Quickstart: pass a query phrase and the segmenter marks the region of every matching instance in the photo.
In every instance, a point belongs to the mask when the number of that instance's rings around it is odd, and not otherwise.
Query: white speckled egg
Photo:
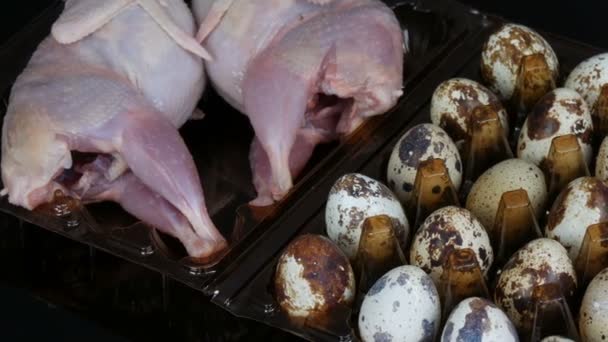
[[[572,70],[565,83],[565,87],[575,90],[585,99],[589,107],[593,112],[602,87],[603,85],[608,84],[608,53],[603,53],[589,58],[581,63]],[[597,113],[591,113],[594,115]]]
[[[540,238],[530,242],[517,251],[510,259],[504,267],[498,279],[494,295],[494,300],[507,314],[518,329],[524,327],[524,322],[528,323],[532,322],[534,311],[528,303],[532,298],[534,286],[552,283],[559,284],[563,294],[567,299],[575,293],[577,281],[573,265],[564,247],[554,240],[546,238]]]
[[[549,336],[542,339],[541,342],[575,342],[575,341],[569,338],[561,336]]]
[[[360,335],[364,342],[373,341],[432,341],[438,330],[441,323],[440,319],[441,309],[439,296],[431,278],[422,269],[409,265],[395,268],[384,275],[372,286],[364,298],[360,310],[358,324]]]
[[[595,276],[588,286],[585,293],[580,307],[579,326],[582,341],[604,341],[608,340],[608,268],[603,270]]]
[[[484,172],[473,185],[466,201],[466,208],[472,212],[489,232],[493,229],[495,218],[500,202],[503,193],[514,190],[523,189],[527,191],[528,196],[536,214],[537,218],[541,217],[547,198],[547,192],[544,174],[537,166],[529,162],[519,159],[508,159],[497,164]]]
[[[457,147],[444,130],[437,126],[432,124],[420,124],[408,130],[401,138],[393,149],[388,163],[387,176],[390,187],[402,202],[408,202],[412,196],[418,167],[421,162],[433,158],[443,160],[447,169],[451,180],[457,191],[460,186],[462,179],[462,165],[460,156]]]
[[[483,47],[481,67],[482,75],[491,90],[498,94],[502,100],[509,100],[513,95],[521,60],[525,56],[536,54],[543,54],[550,70],[553,72],[554,78],[558,76],[559,68],[557,56],[547,41],[541,35],[529,28],[521,25],[513,24],[505,24],[498,31],[491,35]]]
[[[512,323],[503,311],[490,301],[486,299],[478,297],[471,297],[460,302],[452,311],[445,324],[441,338],[441,342],[452,342],[471,341],[488,342],[492,341],[511,342],[519,342],[518,333]]]
[[[396,220],[400,223],[397,233],[397,237],[404,248],[409,236],[409,224],[401,204],[391,191],[383,184],[371,178],[361,174],[352,173],[345,175],[338,179],[331,189],[326,206],[325,217],[328,237],[353,261],[357,253],[363,224],[366,218],[381,215],[385,215]]]
[[[316,318],[328,316],[337,305],[350,305],[354,299],[355,291],[355,280],[353,271],[348,260],[340,250],[328,239],[319,235],[306,234],[298,237],[291,242],[280,257],[277,265],[275,277],[275,290],[276,298],[280,306],[290,317],[305,318],[315,314]]]
[[[415,235],[410,251],[410,263],[421,268],[431,276],[437,286],[439,286],[444,264],[451,252],[457,249],[470,248],[475,254],[481,270],[485,276],[493,261],[493,252],[489,237],[481,224],[468,210],[454,206],[447,206],[433,212],[424,222]]]
[[[445,130],[454,141],[458,143],[462,141],[466,141],[469,135],[468,130],[473,109],[478,106],[490,106],[495,109],[497,113],[505,132],[505,136],[508,136],[509,128],[507,112],[503,107],[499,99],[489,90],[478,82],[463,78],[454,78],[443,82],[436,89],[432,97],[430,111],[431,121]]]
[[[526,119],[519,137],[517,149],[518,158],[529,160],[537,165],[541,165],[549,153],[553,138],[568,134],[576,134],[586,162],[590,164],[593,152],[592,146],[593,126],[591,115],[587,105],[583,98],[575,91],[565,88],[559,88],[548,93],[540,99]]]
[[[596,177],[604,181],[608,181],[608,137],[605,137],[601,145],[597,156],[596,163],[596,168],[595,173]]]
[[[581,177],[570,182],[567,186],[559,195],[551,208],[545,232],[547,237],[557,240],[569,251],[569,255],[572,260],[576,260],[583,242],[587,227],[593,224],[608,221],[608,185],[597,178],[591,177]]]

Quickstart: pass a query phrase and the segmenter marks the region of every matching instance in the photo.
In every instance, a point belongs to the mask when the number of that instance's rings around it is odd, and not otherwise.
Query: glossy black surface
[[[498,15],[512,21],[531,26],[541,30],[550,32],[595,46],[604,48],[608,48],[608,41],[605,34],[605,14],[608,10],[608,2],[592,0],[561,0],[553,1],[543,0],[539,1],[521,0],[498,1],[476,0],[461,0],[461,2],[468,4],[484,12]]]

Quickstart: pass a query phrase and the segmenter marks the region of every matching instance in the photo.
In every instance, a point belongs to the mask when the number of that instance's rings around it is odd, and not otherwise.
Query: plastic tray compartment
[[[472,16],[478,26],[475,32],[468,35],[449,51],[441,63],[435,63],[433,70],[417,80],[416,87],[409,88],[401,105],[397,110],[400,115],[387,116],[385,121],[371,134],[375,152],[361,155],[350,156],[336,168],[325,173],[324,178],[317,182],[314,188],[299,199],[301,205],[280,218],[275,223],[277,230],[269,232],[262,241],[250,248],[233,270],[217,280],[217,294],[212,300],[238,316],[250,318],[291,332],[308,340],[346,341],[354,339],[353,326],[349,327],[338,321],[328,330],[302,329],[291,324],[278,307],[272,293],[274,272],[281,249],[273,248],[279,244],[285,246],[296,236],[307,233],[326,235],[325,226],[325,205],[330,188],[337,179],[345,173],[358,172],[379,180],[386,184],[386,167],[391,151],[403,133],[415,125],[430,121],[429,106],[434,89],[442,82],[453,77],[462,77],[481,81],[480,66],[481,50],[486,38],[504,22],[501,18],[478,16]],[[567,75],[581,61],[600,52],[599,49],[547,33],[542,32],[557,54],[560,62],[560,75]],[[408,117],[413,119],[400,121],[398,117]],[[300,227],[294,235],[294,229],[286,227]],[[563,84],[563,79],[559,79],[557,84]],[[367,146],[361,149],[366,152]],[[262,255],[269,258],[262,259]]]
[[[286,238],[296,233],[304,222],[286,223],[281,218],[309,216],[306,205],[315,189],[324,187],[324,180],[337,169],[356,169],[386,143],[386,139],[410,121],[414,112],[406,109],[416,107],[415,90],[425,83],[421,81],[444,61],[451,50],[471,34],[474,21],[464,7],[452,1],[423,1],[424,6],[415,1],[386,1],[394,10],[407,33],[409,49],[405,61],[404,97],[390,113],[370,120],[351,136],[340,142],[320,146],[288,196],[274,206],[263,208],[252,208],[246,204],[255,196],[248,161],[248,151],[253,133],[246,117],[229,107],[212,89],[208,89],[199,106],[209,115],[202,121],[188,122],[181,131],[198,167],[203,183],[207,205],[212,219],[221,231],[230,241],[230,250],[220,261],[210,266],[193,263],[176,240],[156,232],[127,214],[117,204],[105,203],[84,206],[60,200],[32,212],[10,205],[6,198],[0,199],[0,211],[64,236],[167,275],[208,295],[217,294],[214,280],[238,266],[247,267],[242,263],[252,255],[246,251],[253,246],[265,246],[270,241],[266,234],[279,230],[284,237],[271,243],[272,247],[262,254],[252,256],[257,260],[266,260],[269,254],[281,248]],[[0,69],[0,89],[6,103],[12,84],[41,40],[48,35],[51,25],[62,9],[62,2],[58,0],[31,24],[7,43],[0,51],[3,63]]]

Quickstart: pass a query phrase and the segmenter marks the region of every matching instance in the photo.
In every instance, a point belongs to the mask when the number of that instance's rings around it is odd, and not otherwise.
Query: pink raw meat
[[[268,205],[282,198],[292,187],[293,179],[307,162],[317,144],[330,141],[353,132],[368,117],[384,113],[394,106],[401,94],[404,50],[403,33],[393,12],[382,1],[372,0],[194,0],[194,12],[201,25],[197,36],[213,59],[206,62],[206,68],[217,91],[233,106],[249,117],[256,134],[250,153],[250,157],[258,198],[251,203],[257,205]]]
[[[127,211],[146,222],[180,239],[191,256],[207,257],[224,248],[227,244],[208,216],[199,177],[193,160],[177,129],[191,116],[204,87],[203,57],[209,56],[194,38],[194,19],[182,0],[166,0],[161,3],[155,0],[68,0],[64,11],[53,27],[53,34],[42,42],[12,89],[2,134],[2,179],[11,203],[32,209],[51,200],[57,188],[86,202],[110,200],[120,203]],[[97,154],[95,160],[83,164],[72,158],[74,151]],[[67,176],[75,174],[79,177],[76,181]]]

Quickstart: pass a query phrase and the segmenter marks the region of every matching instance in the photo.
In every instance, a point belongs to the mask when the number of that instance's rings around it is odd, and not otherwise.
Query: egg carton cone
[[[459,205],[458,195],[450,178],[450,176],[443,160],[433,158],[420,163],[416,173],[414,188],[411,200],[406,206],[409,219],[413,222],[413,231],[415,232],[429,215],[436,210],[449,205]]]
[[[608,266],[608,222],[604,222],[593,225],[590,225],[586,230],[579,254],[575,261],[575,265],[579,281],[582,287],[586,286],[597,274]]]
[[[545,173],[548,187],[549,198],[555,198],[569,182],[580,177],[590,176],[589,170],[584,158],[583,153],[577,138],[574,134],[568,134],[553,138],[548,155],[541,167]]]
[[[506,159],[513,158],[513,153],[508,142],[508,138],[502,125],[497,111],[495,107],[489,105],[487,106],[477,106],[471,112],[471,119],[468,126],[468,138],[463,153],[463,158],[465,161],[465,167],[464,184],[461,193],[462,198],[466,198],[467,190],[480,175],[490,167]]]
[[[525,322],[524,328],[520,332],[523,341],[539,341],[546,337],[557,335],[569,338],[575,341],[580,341],[577,326],[572,315],[568,301],[563,294],[559,284],[550,283],[536,286],[533,290],[533,298],[530,304],[534,313],[531,321]]]
[[[446,320],[455,306],[463,300],[470,297],[481,297],[491,299],[486,282],[486,279],[479,265],[475,252],[468,248],[463,249],[456,249],[450,253],[445,262],[443,267],[443,271],[438,289],[441,298],[442,308],[442,319]]]

